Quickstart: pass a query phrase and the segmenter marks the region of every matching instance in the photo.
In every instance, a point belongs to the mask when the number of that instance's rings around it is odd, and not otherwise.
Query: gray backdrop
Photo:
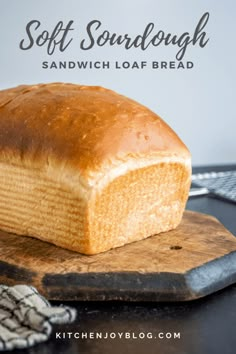
[[[131,97],[147,106],[164,118],[177,132],[191,151],[194,165],[220,163],[236,163],[235,81],[236,77],[235,47],[236,23],[235,19],[236,5],[235,0],[191,0],[131,0],[110,1],[106,0],[51,0],[45,1],[21,0],[0,0],[0,42],[1,46],[0,65],[0,89],[24,83],[62,81],[105,86]],[[155,22],[156,33],[159,29],[179,34],[186,31],[193,31],[199,19],[206,11],[210,12],[210,18],[206,28],[210,41],[204,49],[189,46],[183,61],[193,61],[195,66],[193,70],[155,70],[148,68],[141,70],[119,70],[112,68],[108,70],[89,69],[85,70],[73,69],[42,69],[42,61],[62,60],[75,61],[90,60],[120,61],[148,61],[175,60],[176,48],[164,47],[149,48],[145,52],[138,49],[126,50],[122,47],[96,47],[88,51],[82,51],[79,47],[80,41],[85,35],[85,29],[88,22],[97,19],[101,21],[103,30],[107,29],[112,32],[127,33],[133,36],[142,33],[148,22]],[[26,38],[25,29],[26,24],[33,19],[41,20],[41,29],[52,30],[59,20],[65,21],[74,20],[73,42],[64,53],[55,52],[52,56],[48,56],[45,47],[35,47],[27,51],[19,50],[19,43],[22,38]]]

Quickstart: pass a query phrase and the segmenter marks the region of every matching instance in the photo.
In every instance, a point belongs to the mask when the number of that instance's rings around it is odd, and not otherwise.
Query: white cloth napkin
[[[52,328],[52,324],[61,324],[73,322],[76,316],[76,310],[65,306],[52,307],[48,301],[42,296],[38,292],[33,286],[19,285],[9,287],[4,285],[0,285],[0,351],[6,350],[10,350],[18,348],[26,348],[47,340],[51,334]]]

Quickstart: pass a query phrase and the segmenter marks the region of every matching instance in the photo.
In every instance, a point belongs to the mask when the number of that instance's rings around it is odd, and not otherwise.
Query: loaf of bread
[[[30,85],[24,85],[0,91],[0,229],[20,235],[31,236],[71,250],[90,255],[98,253],[172,229],[180,223],[188,195],[190,185],[191,169],[190,153],[181,140],[161,118],[139,103],[105,88],[61,83]]]

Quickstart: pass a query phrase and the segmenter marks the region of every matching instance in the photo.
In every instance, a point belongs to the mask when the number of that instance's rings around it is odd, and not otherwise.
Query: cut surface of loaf
[[[168,125],[158,116],[147,108],[132,100],[105,88],[61,83],[26,85],[0,91],[0,228],[20,235],[31,236],[71,250],[86,254],[94,254],[173,229],[180,223],[188,196],[191,178],[191,161],[188,149]]]

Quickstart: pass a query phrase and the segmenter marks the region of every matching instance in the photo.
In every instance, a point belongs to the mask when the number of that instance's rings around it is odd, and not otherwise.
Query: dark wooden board
[[[30,237],[23,237],[11,234],[0,232],[0,282],[7,285],[20,284],[29,284],[35,286],[42,294],[51,300],[114,300],[137,301],[179,301],[190,300],[205,296],[236,282],[236,238],[214,217],[194,212],[186,211],[179,227],[175,230],[150,237],[145,240],[137,242],[95,256],[86,256],[57,247]]]

